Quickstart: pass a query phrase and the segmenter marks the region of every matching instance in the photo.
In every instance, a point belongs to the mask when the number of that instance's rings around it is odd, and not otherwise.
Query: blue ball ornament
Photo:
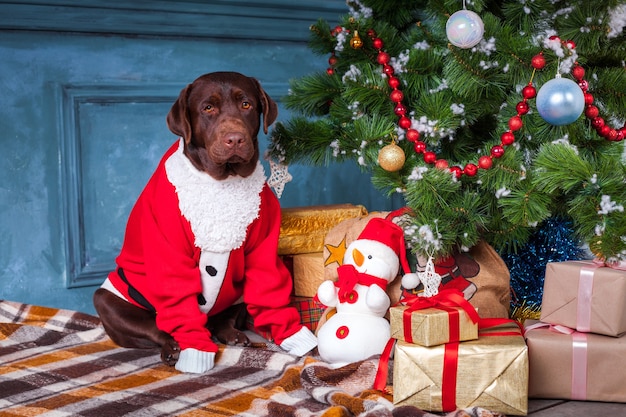
[[[451,15],[446,24],[446,33],[449,41],[454,45],[461,48],[466,49],[470,48],[478,44],[482,39],[484,32],[484,25],[482,19],[474,12],[464,9],[456,12]]]
[[[536,98],[536,104],[538,112],[543,119],[550,124],[558,126],[570,124],[577,120],[581,115],[584,109],[585,104],[584,95],[577,83],[570,79],[558,77],[549,81],[542,86],[538,92]]]

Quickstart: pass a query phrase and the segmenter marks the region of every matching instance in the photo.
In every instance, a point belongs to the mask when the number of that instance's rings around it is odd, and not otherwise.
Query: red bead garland
[[[538,90],[532,85],[532,77],[528,85],[523,88],[521,93],[523,98],[516,106],[517,114],[511,117],[508,122],[509,129],[500,136],[501,144],[492,147],[489,155],[480,156],[477,164],[467,163],[464,168],[457,166],[450,167],[446,159],[439,159],[435,152],[428,151],[425,142],[419,140],[421,134],[416,130],[411,128],[412,123],[410,118],[406,116],[407,110],[403,103],[404,95],[400,88],[401,83],[399,79],[394,73],[394,68],[389,64],[391,57],[384,49],[384,41],[378,37],[373,29],[368,29],[367,34],[371,40],[373,48],[377,51],[376,62],[382,66],[382,71],[387,77],[387,83],[392,90],[389,96],[394,105],[394,113],[399,117],[398,126],[404,130],[407,140],[413,143],[414,151],[423,155],[423,161],[440,169],[448,169],[459,179],[463,174],[471,177],[475,176],[479,169],[490,169],[493,164],[493,158],[499,158],[503,156],[506,146],[512,145],[515,141],[515,136],[513,132],[520,130],[523,126],[522,116],[528,113],[529,109],[528,100],[535,99]],[[626,135],[626,124],[620,128],[610,128],[599,114],[599,109],[593,105],[594,98],[592,94],[588,92],[588,82],[584,80],[585,70],[577,62],[570,72],[577,81],[579,86],[584,93],[585,105],[584,113],[600,136],[610,141],[622,141]],[[546,63],[543,51],[532,58],[531,65],[536,71],[544,68]],[[338,62],[334,51],[329,61],[330,67],[326,70],[329,75],[334,74],[334,65]],[[565,47],[574,50],[576,45],[572,40],[560,41]],[[330,32],[334,37],[344,29],[338,26]],[[558,40],[557,36],[551,36],[550,40]]]

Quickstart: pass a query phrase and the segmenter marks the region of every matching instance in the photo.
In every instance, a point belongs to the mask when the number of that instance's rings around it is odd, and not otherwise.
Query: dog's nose
[[[230,148],[234,148],[238,146],[243,144],[246,140],[244,135],[242,133],[234,132],[233,133],[229,133],[224,136],[223,141],[225,147]]]

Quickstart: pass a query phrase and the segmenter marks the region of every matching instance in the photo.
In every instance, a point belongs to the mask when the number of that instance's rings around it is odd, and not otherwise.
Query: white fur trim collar
[[[195,236],[195,245],[201,249],[216,252],[228,252],[241,246],[246,238],[247,227],[258,217],[260,208],[261,198],[260,194],[266,181],[263,166],[259,160],[255,171],[251,175],[245,178],[237,176],[233,176],[221,181],[216,180],[206,173],[197,170],[183,153],[183,142],[181,138],[177,151],[168,158],[165,164],[166,173],[169,180],[175,187],[178,196],[180,210],[183,216],[190,222],[192,230]]]

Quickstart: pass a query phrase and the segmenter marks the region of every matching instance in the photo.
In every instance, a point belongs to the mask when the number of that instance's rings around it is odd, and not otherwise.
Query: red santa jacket
[[[280,220],[280,207],[277,199],[266,184],[261,163],[249,178],[231,177],[224,181],[218,181],[194,168],[182,152],[183,145],[180,140],[168,150],[131,211],[121,252],[116,260],[118,268],[108,275],[112,285],[129,301],[139,306],[155,311],[158,328],[172,335],[182,349],[193,348],[207,352],[217,352],[217,346],[212,342],[210,333],[205,327],[207,317],[219,312],[243,297],[256,327],[271,334],[277,344],[302,329],[297,309],[289,306],[293,280],[277,254]]]

